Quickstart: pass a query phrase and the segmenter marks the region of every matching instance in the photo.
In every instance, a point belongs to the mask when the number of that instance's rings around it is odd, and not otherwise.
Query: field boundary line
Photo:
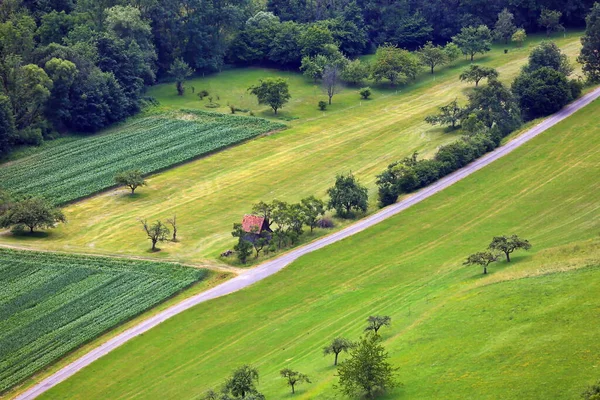
[[[600,87],[587,94],[514,139],[459,170],[418,191],[411,196],[381,210],[337,232],[295,249],[272,260],[268,261],[202,293],[192,296],[144,321],[109,340],[18,395],[13,399],[24,400],[33,399],[65,380],[103,356],[168,319],[203,302],[241,290],[278,272],[300,257],[356,234],[385,220],[428,198],[508,154],[589,104],[600,97]]]

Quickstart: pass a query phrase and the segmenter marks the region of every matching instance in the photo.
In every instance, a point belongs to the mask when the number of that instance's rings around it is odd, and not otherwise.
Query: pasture
[[[112,190],[82,202],[70,205],[65,210],[69,223],[53,230],[46,238],[2,236],[0,241],[26,247],[103,254],[136,255],[144,254],[148,247],[138,222],[139,218],[166,220],[176,213],[180,228],[182,242],[163,246],[163,251],[148,256],[167,260],[197,263],[213,263],[220,253],[233,246],[230,229],[256,202],[276,199],[293,202],[310,195],[325,198],[325,191],[333,183],[336,174],[352,171],[370,190],[372,210],[376,204],[375,178],[389,163],[418,151],[423,156],[431,155],[439,146],[456,140],[457,133],[448,134],[442,128],[429,126],[422,120],[439,106],[457,98],[462,99],[472,86],[459,81],[458,76],[468,63],[460,61],[431,75],[425,72],[411,85],[392,88],[385,85],[376,86],[373,100],[361,101],[355,88],[346,88],[334,98],[334,105],[325,112],[317,111],[314,85],[298,75],[290,77],[292,102],[281,115],[290,117],[289,129],[273,135],[262,137],[150,177],[149,184],[135,197],[125,196],[122,189]],[[220,87],[220,104],[231,102],[259,78],[276,74],[266,70],[254,69],[244,70],[240,69],[205,78],[199,78],[190,82],[196,89]],[[533,46],[539,43],[541,37],[534,37],[522,48],[511,48],[507,55],[499,45],[488,55],[476,59],[477,63],[498,68],[503,81],[510,82],[518,73]],[[207,109],[189,90],[183,98],[176,97],[173,84],[164,84],[152,89],[149,93],[159,100],[165,113],[181,107]],[[580,48],[579,35],[574,33],[555,40],[573,60]],[[266,107],[256,108],[257,115],[267,115]]]
[[[52,363],[83,344],[193,284],[205,278],[207,271],[170,264],[98,257],[20,251],[0,249],[0,285],[3,289],[0,298],[0,393]]]
[[[234,367],[249,362],[261,372],[259,390],[269,398],[291,398],[278,370],[289,366],[309,375],[314,383],[301,386],[294,399],[334,399],[336,378],[332,357],[323,357],[322,349],[331,338],[342,335],[356,340],[361,334],[369,314],[390,315],[393,325],[380,332],[403,385],[384,398],[446,399],[547,398],[555,399],[576,398],[585,387],[598,379],[597,355],[600,350],[600,332],[592,328],[600,305],[597,294],[600,287],[600,242],[598,238],[600,215],[600,150],[594,144],[600,132],[597,122],[600,105],[597,101],[514,152],[412,208],[362,233],[302,258],[280,273],[240,292],[202,304],[163,323],[159,327],[117,349],[42,396],[46,399],[80,398],[197,398],[209,388],[218,386]],[[485,277],[479,268],[461,265],[467,255],[485,248],[493,236],[515,233],[532,241],[532,251],[513,254],[513,263],[498,262]]]

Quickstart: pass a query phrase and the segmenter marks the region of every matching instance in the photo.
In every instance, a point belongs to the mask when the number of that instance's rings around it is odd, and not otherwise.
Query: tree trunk
[[[484,271],[483,274],[487,274],[487,267],[484,267]]]
[[[431,74],[434,74],[434,67],[432,64],[431,69]]]
[[[504,253],[506,254],[507,262],[510,262],[510,253],[508,252]]]
[[[475,61],[474,60],[474,53],[472,53],[471,56],[471,62]]]
[[[336,352],[335,355],[334,366],[337,366],[338,360],[338,355],[340,354]]]
[[[135,191],[136,188],[135,187],[131,187],[131,194],[133,195]]]
[[[29,226],[30,230],[30,233],[33,233],[34,231],[34,226],[29,225],[31,226]]]
[[[273,110],[274,110],[274,114],[277,115],[277,108],[274,107]]]
[[[177,82],[176,86],[177,86],[178,95],[181,96],[183,96],[184,92],[184,90],[182,82]]]
[[[152,251],[155,251],[156,249],[156,245],[157,241],[156,239],[152,239]]]
[[[333,104],[332,103],[332,95],[330,95],[329,98],[329,105]]]
[[[292,392],[292,394],[295,394],[294,384],[291,384]]]

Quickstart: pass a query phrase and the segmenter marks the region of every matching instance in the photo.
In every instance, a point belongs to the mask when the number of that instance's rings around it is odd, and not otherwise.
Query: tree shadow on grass
[[[11,233],[13,237],[17,238],[17,239],[25,241],[28,240],[35,240],[40,239],[47,238],[52,236],[52,233],[48,231],[34,231],[33,233],[28,231],[12,231]]]

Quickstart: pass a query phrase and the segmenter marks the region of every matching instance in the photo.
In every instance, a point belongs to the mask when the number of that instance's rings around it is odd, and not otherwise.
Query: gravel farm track
[[[509,153],[589,104],[600,97],[600,87],[592,91],[521,135],[463,168],[449,175],[403,200],[353,224],[342,230],[291,251],[252,269],[246,271],[230,280],[199,294],[193,296],[161,312],[116,336],[15,397],[17,400],[33,399],[65,380],[96,360],[130,340],[154,327],[175,315],[203,302],[238,291],[274,274],[287,266],[299,257],[351,236],[397,214],[437,193]]]

